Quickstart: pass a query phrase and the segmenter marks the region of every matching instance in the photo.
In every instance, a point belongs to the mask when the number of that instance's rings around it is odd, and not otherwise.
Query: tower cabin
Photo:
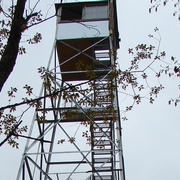
[[[111,58],[112,52],[114,50],[116,51],[119,47],[119,41],[117,25],[116,2],[115,0],[82,0],[81,2],[61,3],[55,4],[57,16],[57,23],[56,42],[57,50],[61,72],[63,81],[69,81],[88,80],[87,73],[86,74],[87,69],[93,69],[96,75],[100,75],[114,63]],[[112,39],[110,41],[110,34]],[[116,56],[114,52],[113,57]],[[116,60],[116,57],[112,58]]]

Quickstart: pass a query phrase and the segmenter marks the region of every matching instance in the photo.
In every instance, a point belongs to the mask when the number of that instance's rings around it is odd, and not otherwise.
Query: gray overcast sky
[[[180,148],[180,130],[179,107],[175,107],[167,105],[168,99],[177,95],[178,95],[177,85],[178,81],[162,79],[162,83],[165,85],[165,89],[159,96],[154,105],[150,105],[146,102],[135,108],[129,115],[129,120],[122,123],[123,125],[123,142],[125,161],[126,174],[127,180],[131,180],[135,179],[140,180],[169,180],[171,179],[176,180],[180,179],[180,156],[179,152]],[[146,1],[142,0],[138,1],[133,0],[129,1],[125,0],[119,0],[118,5],[119,31],[122,39],[121,48],[119,51],[119,60],[122,68],[126,67],[130,60],[130,56],[127,55],[127,49],[141,43],[146,42],[156,45],[156,41],[148,38],[148,34],[153,33],[153,28],[158,27],[160,30],[162,40],[160,49],[167,52],[166,60],[172,55],[179,59],[180,42],[179,44],[180,36],[180,23],[177,19],[177,17],[172,17],[172,14],[175,10],[171,1],[167,7],[160,7],[157,13],[148,14],[148,9],[150,6],[150,1]],[[123,104],[127,102],[124,101]]]
[[[180,139],[179,141],[180,132],[179,106],[177,107],[167,105],[168,100],[172,97],[178,96],[177,83],[178,81],[168,79],[162,79],[162,83],[164,83],[165,88],[153,105],[149,105],[148,101],[144,101],[141,105],[136,106],[133,111],[128,114],[127,113],[129,120],[122,122],[123,130],[123,145],[125,161],[126,180],[180,180]],[[153,33],[153,28],[159,27],[162,39],[161,46],[161,50],[165,50],[167,53],[167,60],[172,55],[180,59],[179,49],[180,51],[180,23],[177,18],[172,16],[173,11],[175,10],[171,1],[167,7],[160,7],[157,13],[148,14],[148,9],[151,5],[149,1],[141,0],[137,1],[133,0],[117,0],[119,29],[121,41],[121,48],[118,52],[118,59],[122,69],[127,68],[132,56],[128,56],[127,49],[130,47],[134,47],[138,44],[143,43],[157,44],[157,42],[148,38],[148,34]],[[54,38],[55,20],[52,20],[24,33],[24,39],[30,33],[38,31],[41,31],[43,36],[43,40],[41,44],[27,47],[27,54],[19,58],[14,71],[6,84],[5,88],[0,96],[3,101],[1,99],[0,105],[4,105],[6,103],[5,92],[11,88],[9,87],[21,87],[27,83],[36,87],[34,92],[38,95],[41,86],[40,79],[38,79],[37,68],[41,66],[46,66],[49,58]],[[4,145],[0,150],[1,155],[0,168],[1,179],[15,179],[19,166],[25,142],[23,140],[19,150],[13,149],[9,145]],[[125,97],[120,94],[119,98],[122,109],[129,99],[122,101]],[[28,114],[26,121],[30,123],[33,116],[33,112]],[[48,9],[50,4],[48,4],[43,1],[43,8]],[[54,10],[54,6],[48,13],[50,14]],[[154,82],[153,77],[150,81]]]

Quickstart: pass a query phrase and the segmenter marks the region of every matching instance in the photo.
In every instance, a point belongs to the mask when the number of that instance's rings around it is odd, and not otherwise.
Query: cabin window
[[[108,6],[106,5],[103,5],[99,6],[63,6],[62,8],[61,17],[61,21],[67,21],[80,20],[103,19],[107,19],[108,17]]]
[[[108,18],[108,6],[86,6],[83,8],[82,19],[103,19]]]
[[[61,21],[65,21],[78,20],[82,19],[82,6],[69,6],[67,7],[62,7]]]

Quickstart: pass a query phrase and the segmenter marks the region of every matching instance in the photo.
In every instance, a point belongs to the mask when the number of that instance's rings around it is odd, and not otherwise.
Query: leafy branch
[[[152,11],[153,9],[156,13],[158,10],[158,9],[161,5],[166,6],[169,2],[169,0],[152,0],[150,1],[152,5],[153,4],[149,9],[149,13],[153,12]],[[178,0],[176,0],[173,4],[174,8],[177,9],[173,12],[173,16],[177,16],[179,21],[180,19],[180,1]]]

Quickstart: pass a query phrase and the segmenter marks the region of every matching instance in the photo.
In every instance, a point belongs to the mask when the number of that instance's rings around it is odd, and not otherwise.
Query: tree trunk
[[[4,52],[0,61],[0,92],[2,89],[4,84],[13,70],[13,69],[15,65],[18,53],[19,45],[21,37],[22,29],[22,27],[24,23],[23,12],[24,14],[25,5],[27,0],[17,0],[17,3],[15,7],[14,17],[12,21],[12,25],[10,31],[10,35],[8,39],[7,44],[5,48]]]

